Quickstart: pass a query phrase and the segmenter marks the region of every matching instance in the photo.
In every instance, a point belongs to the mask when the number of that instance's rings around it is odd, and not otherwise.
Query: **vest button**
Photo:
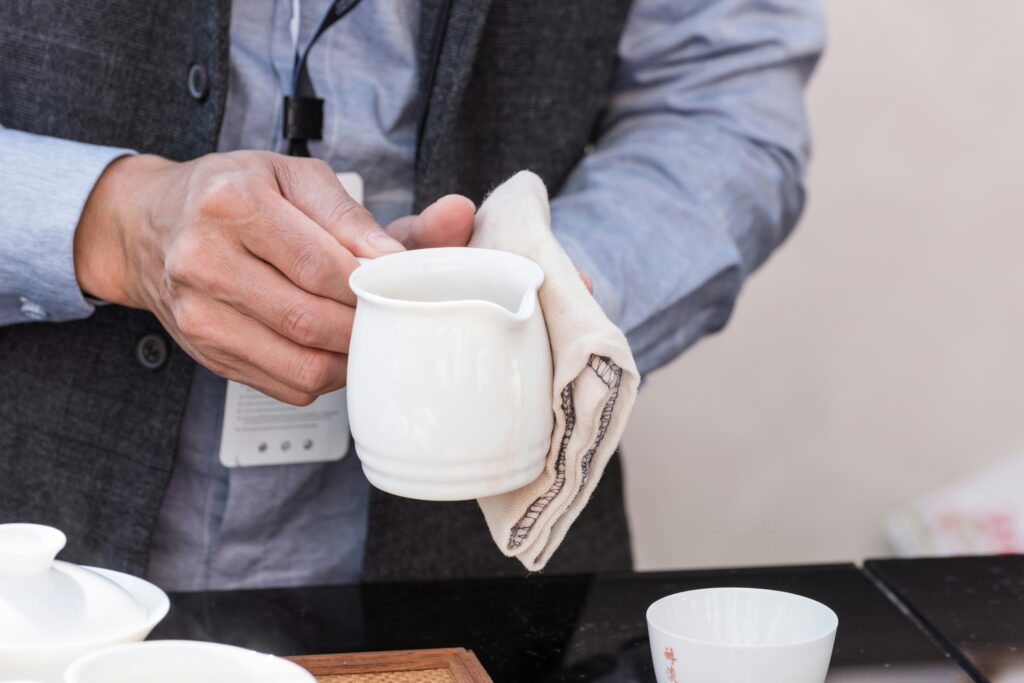
[[[169,353],[168,345],[164,338],[156,334],[148,334],[140,338],[136,346],[136,358],[139,364],[144,368],[150,370],[159,370],[167,361]]]
[[[207,70],[201,64],[193,64],[189,67],[188,76],[188,87],[189,93],[195,100],[200,101],[204,100],[208,94],[209,88],[209,80]]]

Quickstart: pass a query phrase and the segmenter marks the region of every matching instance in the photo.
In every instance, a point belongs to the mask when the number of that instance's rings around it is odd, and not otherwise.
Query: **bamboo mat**
[[[457,679],[447,670],[436,669],[428,670],[398,672],[351,674],[316,676],[318,683],[458,683]]]
[[[319,683],[493,683],[473,653],[463,648],[339,654],[296,657],[292,659],[312,673]]]

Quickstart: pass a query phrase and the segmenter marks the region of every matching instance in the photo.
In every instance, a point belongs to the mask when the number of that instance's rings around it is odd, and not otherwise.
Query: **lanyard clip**
[[[290,97],[286,96],[284,102],[283,136],[291,141],[321,140],[323,128],[323,99],[312,97]]]

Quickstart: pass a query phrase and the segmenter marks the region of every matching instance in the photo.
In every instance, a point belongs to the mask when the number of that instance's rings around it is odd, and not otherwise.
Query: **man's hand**
[[[385,232],[365,209],[348,196],[329,167],[321,161],[260,152],[239,152],[210,155],[182,164],[151,156],[124,157],[109,165],[89,197],[75,235],[74,257],[79,286],[89,295],[123,305],[151,310],[190,356],[221,376],[250,385],[280,400],[304,406],[322,394],[344,386],[355,300],[347,281],[359,257],[375,257],[408,247],[465,246],[472,232],[474,207],[470,200],[454,195],[442,198],[419,215],[398,219]]]

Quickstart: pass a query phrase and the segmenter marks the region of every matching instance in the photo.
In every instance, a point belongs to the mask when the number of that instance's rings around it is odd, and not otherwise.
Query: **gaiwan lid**
[[[51,527],[33,524],[0,524],[0,651],[71,645],[114,638],[142,627],[150,618],[149,609],[121,585],[100,571],[56,560],[56,556],[65,545],[66,537],[62,532]]]

